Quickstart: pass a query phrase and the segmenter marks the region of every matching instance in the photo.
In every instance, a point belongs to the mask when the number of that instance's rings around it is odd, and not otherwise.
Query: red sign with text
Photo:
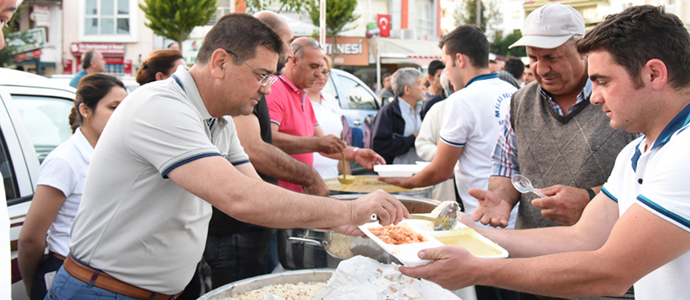
[[[390,37],[390,15],[388,14],[377,14],[377,22],[380,32],[380,36],[383,37]]]
[[[125,52],[125,44],[121,43],[72,43],[70,50],[73,55],[78,56],[82,55],[86,51],[94,49],[99,51],[102,55],[107,56],[124,56]]]

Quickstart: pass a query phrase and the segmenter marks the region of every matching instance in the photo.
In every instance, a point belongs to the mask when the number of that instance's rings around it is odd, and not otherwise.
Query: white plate
[[[393,164],[389,165],[374,165],[374,171],[378,173],[379,176],[384,177],[410,177],[417,173],[422,171],[426,165],[420,164]]]
[[[458,221],[455,227],[452,231],[434,231],[432,222],[424,220],[413,219],[409,219],[404,221],[415,231],[423,235],[426,233],[435,238],[451,235],[459,234],[457,231],[463,232],[459,235],[467,235],[487,245],[500,253],[493,255],[477,255],[477,257],[497,259],[500,258],[507,258],[509,255],[508,251],[503,248],[489,239]],[[430,214],[419,214],[431,217],[433,216]]]
[[[367,223],[358,227],[371,239],[387,252],[395,257],[406,266],[413,267],[427,264],[431,262],[431,260],[423,260],[418,257],[418,251],[425,249],[443,246],[441,242],[437,240],[427,231],[418,230],[416,226],[407,226],[412,230],[422,235],[427,240],[426,242],[398,245],[387,244],[370,232],[369,228],[375,228],[382,227],[379,223],[375,222],[371,223]],[[405,226],[409,220],[405,220],[397,225],[399,226]]]

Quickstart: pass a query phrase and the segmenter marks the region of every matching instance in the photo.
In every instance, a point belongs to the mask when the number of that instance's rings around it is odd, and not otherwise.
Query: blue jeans
[[[30,299],[33,300],[38,300],[43,299],[47,293],[45,278],[45,274],[48,273],[59,270],[63,263],[63,261],[54,256],[53,252],[49,252],[48,255],[44,256],[40,263],[38,268],[34,276]]]
[[[137,300],[137,299],[112,292],[86,283],[72,276],[61,267],[57,273],[57,274],[50,289],[44,299],[45,300]]]

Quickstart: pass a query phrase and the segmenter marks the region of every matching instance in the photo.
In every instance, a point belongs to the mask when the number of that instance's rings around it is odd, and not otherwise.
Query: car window
[[[343,76],[339,76],[339,80],[344,96],[348,103],[349,108],[353,109],[376,110],[375,98],[372,94],[367,91],[367,89],[358,82],[350,78]]]
[[[4,136],[0,131],[0,172],[2,175],[4,186],[5,191],[6,199],[14,199],[19,197],[19,191],[18,186],[16,180],[16,176],[8,150]]]
[[[43,161],[50,151],[68,139],[72,134],[71,128],[68,119],[73,105],[73,101],[62,98],[40,96],[12,95],[13,102],[17,108],[27,130],[32,143],[38,156],[39,162]]]

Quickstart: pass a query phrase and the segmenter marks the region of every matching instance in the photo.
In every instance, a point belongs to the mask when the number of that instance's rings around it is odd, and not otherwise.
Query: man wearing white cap
[[[510,209],[518,204],[518,213],[515,229],[523,229],[573,225],[579,220],[585,208],[599,191],[611,172],[618,154],[636,135],[611,128],[607,117],[601,109],[590,103],[589,99],[592,92],[592,84],[587,75],[587,56],[577,52],[577,42],[584,37],[585,31],[584,19],[576,9],[562,4],[548,4],[537,9],[526,18],[523,29],[523,37],[510,47],[525,46],[536,81],[515,93],[511,100],[511,107],[493,154],[493,168],[488,192],[477,190],[471,195],[480,200],[479,205],[473,216],[473,220],[496,226],[504,226],[508,224]],[[548,197],[541,198],[531,193],[522,195],[512,187],[511,177],[518,174],[528,177],[534,186]],[[531,295],[521,295],[521,299],[532,299]]]
[[[579,12],[572,7],[560,4],[548,4],[537,9],[528,16],[524,22],[523,37],[510,47],[526,46],[531,68],[537,82],[526,86],[512,96],[510,112],[507,117],[493,155],[493,168],[489,189],[492,201],[481,201],[473,216],[474,220],[495,226],[507,226],[510,209],[519,202],[519,206],[516,229],[535,228],[575,224],[579,219],[585,207],[598,192],[613,168],[615,157],[625,145],[634,139],[636,135],[611,128],[605,113],[588,102],[593,86],[587,75],[586,54],[577,53],[576,43],[585,35],[585,23]],[[520,174],[530,179],[533,185],[549,197],[539,198],[529,194],[521,194],[511,185],[511,177]]]

